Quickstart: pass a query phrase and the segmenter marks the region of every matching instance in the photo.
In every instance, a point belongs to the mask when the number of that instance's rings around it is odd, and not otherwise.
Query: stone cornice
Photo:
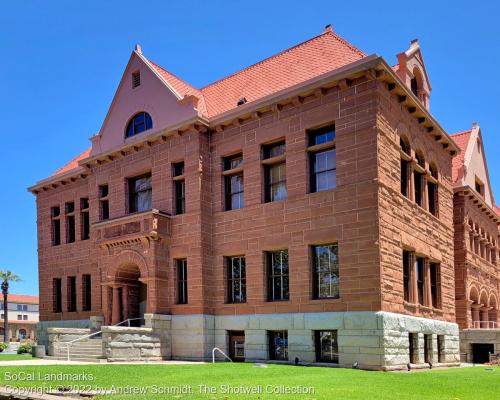
[[[467,197],[483,212],[490,218],[498,225],[500,226],[500,215],[497,214],[496,211],[491,208],[470,186],[463,186],[454,188],[454,193],[460,195]]]

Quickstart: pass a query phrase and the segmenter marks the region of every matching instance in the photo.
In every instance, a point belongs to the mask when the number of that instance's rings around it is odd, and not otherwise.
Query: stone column
[[[480,328],[479,324],[478,324],[480,320],[480,309],[482,306],[483,305],[479,304],[476,303],[471,305],[472,323],[472,327],[475,328]]]
[[[112,291],[113,289],[112,308],[111,324],[114,325],[120,322],[120,298],[119,287],[117,286],[113,286]]]
[[[489,322],[488,324],[489,318],[489,313],[490,307],[487,307],[485,306],[480,308],[480,325],[482,329],[486,329],[489,328]]]
[[[122,294],[123,314],[123,320],[127,320],[129,317],[129,313],[128,294],[128,286],[126,285],[125,284],[122,288]]]

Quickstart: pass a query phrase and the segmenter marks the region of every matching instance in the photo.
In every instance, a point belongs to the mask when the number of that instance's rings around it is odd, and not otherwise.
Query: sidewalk
[[[153,364],[163,364],[167,365],[186,364],[204,364],[204,362],[186,361],[174,361],[170,360],[160,361],[152,361],[146,362],[142,361],[128,362],[116,362],[108,363],[105,359],[100,362],[74,361],[59,360],[49,359],[29,359],[25,360],[20,360],[0,361],[0,367],[15,366],[33,366],[56,365],[100,365],[98,364],[107,365],[118,365],[123,364],[127,365],[132,364],[142,365]]]

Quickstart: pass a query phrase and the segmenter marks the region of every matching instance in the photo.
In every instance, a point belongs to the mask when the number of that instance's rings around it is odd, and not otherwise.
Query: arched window
[[[152,129],[153,125],[151,116],[145,112],[139,112],[132,117],[127,126],[125,134],[126,138],[131,137],[140,133],[147,130]]]

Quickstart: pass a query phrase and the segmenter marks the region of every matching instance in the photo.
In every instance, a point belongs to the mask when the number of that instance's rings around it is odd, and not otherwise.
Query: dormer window
[[[418,96],[418,84],[417,77],[416,79],[415,77],[411,79],[411,90],[415,96]]]
[[[475,189],[477,193],[483,197],[484,197],[485,193],[484,185],[476,176],[475,185]]]
[[[135,114],[129,122],[127,126],[125,134],[126,138],[128,138],[147,130],[152,129],[153,125],[151,116],[145,112],[142,112]]]
[[[135,88],[141,85],[141,77],[140,72],[139,70],[132,73],[132,88]]]

